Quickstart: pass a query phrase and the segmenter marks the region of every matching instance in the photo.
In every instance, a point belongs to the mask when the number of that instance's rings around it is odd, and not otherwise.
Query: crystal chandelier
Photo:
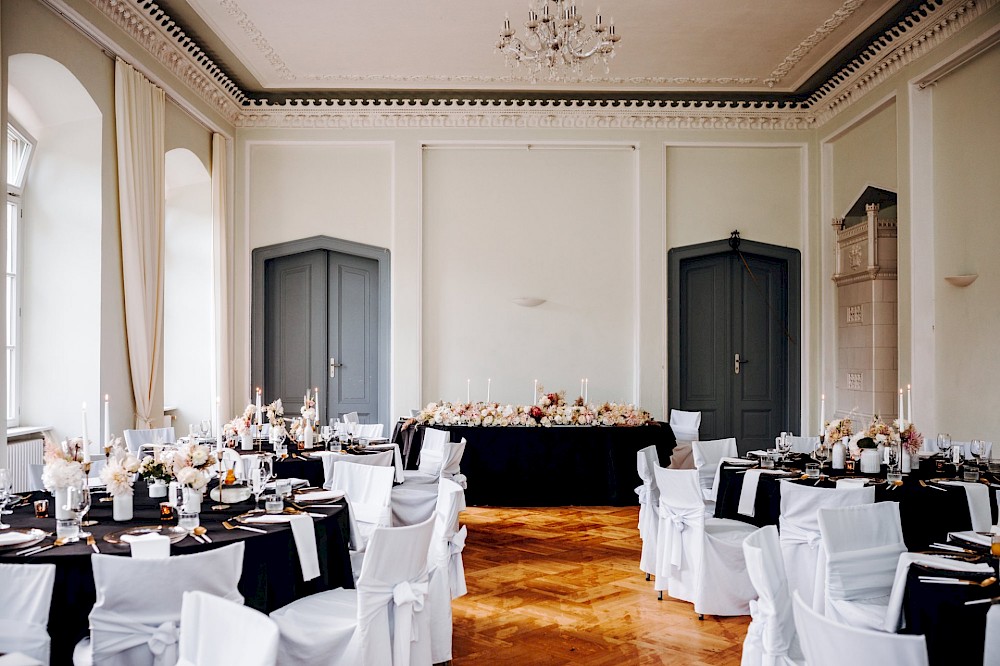
[[[612,18],[605,25],[598,7],[594,25],[588,27],[577,13],[576,0],[538,0],[529,5],[528,19],[525,23],[526,34],[523,39],[515,36],[515,31],[511,29],[509,15],[505,19],[496,48],[504,54],[508,65],[516,69],[525,68],[533,82],[541,72],[547,72],[548,78],[554,81],[567,81],[582,80],[585,69],[589,69],[595,62],[603,63],[606,74],[620,37],[616,34]],[[541,6],[541,13],[536,12],[539,2]]]

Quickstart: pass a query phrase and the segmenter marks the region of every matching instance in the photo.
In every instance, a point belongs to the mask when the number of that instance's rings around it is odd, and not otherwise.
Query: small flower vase
[[[245,451],[253,450],[253,438],[251,432],[246,432],[240,435],[241,449]]]
[[[880,471],[881,461],[881,457],[878,449],[867,448],[862,450],[860,461],[860,471],[865,474],[876,474]]]
[[[880,464],[888,464],[888,449],[882,443],[878,443],[877,447],[878,457]]]
[[[902,447],[901,462],[901,470],[904,474],[912,472],[912,457],[906,446]]]
[[[167,484],[161,479],[157,479],[148,483],[149,498],[163,498],[167,496]]]
[[[55,510],[54,513],[57,520],[67,520],[72,518],[76,515],[71,511],[65,508],[68,502],[68,489],[64,487],[62,488],[56,488],[53,493],[54,497]]]
[[[841,470],[845,468],[846,464],[846,448],[843,441],[837,441],[832,448],[832,468],[834,469]]]
[[[187,513],[200,513],[202,500],[203,497],[201,491],[193,488],[184,487],[183,492],[183,505],[182,509]]]
[[[307,420],[304,427],[304,441],[303,448],[309,450],[313,449],[313,432],[311,424]]]
[[[130,494],[127,495],[123,494],[113,496],[113,519],[116,521],[130,521],[133,517],[133,496]]]

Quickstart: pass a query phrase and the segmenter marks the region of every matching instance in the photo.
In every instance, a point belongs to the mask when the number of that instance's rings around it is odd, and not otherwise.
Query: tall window
[[[6,211],[7,218],[6,257],[6,338],[7,394],[6,417],[8,427],[18,425],[20,377],[19,357],[20,319],[20,228],[22,220],[22,193],[34,143],[28,134],[13,124],[9,124],[7,142],[7,188]]]

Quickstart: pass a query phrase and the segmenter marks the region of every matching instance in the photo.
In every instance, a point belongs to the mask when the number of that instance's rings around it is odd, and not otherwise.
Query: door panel
[[[326,349],[325,328],[327,292],[327,252],[321,250],[292,255],[271,260],[265,263],[264,344],[264,379],[265,399],[269,401],[281,398],[286,414],[296,416],[303,403],[302,398],[308,389],[317,385],[323,374]]]
[[[380,423],[378,411],[378,360],[377,353],[378,331],[378,263],[374,260],[335,253],[331,253],[330,270],[330,355],[340,364],[333,378],[328,378],[328,409],[323,412],[340,418],[346,413],[356,411],[363,423]]]

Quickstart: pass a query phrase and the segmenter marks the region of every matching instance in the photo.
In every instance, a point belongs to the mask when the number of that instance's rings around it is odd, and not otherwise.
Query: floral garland
[[[509,426],[546,427],[561,425],[635,427],[656,422],[649,413],[630,404],[606,403],[599,405],[585,404],[582,396],[571,403],[566,401],[564,391],[554,393],[542,393],[535,405],[505,405],[495,402],[454,403],[446,401],[430,403],[414,418],[407,421],[406,426],[414,424],[437,425],[458,425],[482,427],[505,427]]]

